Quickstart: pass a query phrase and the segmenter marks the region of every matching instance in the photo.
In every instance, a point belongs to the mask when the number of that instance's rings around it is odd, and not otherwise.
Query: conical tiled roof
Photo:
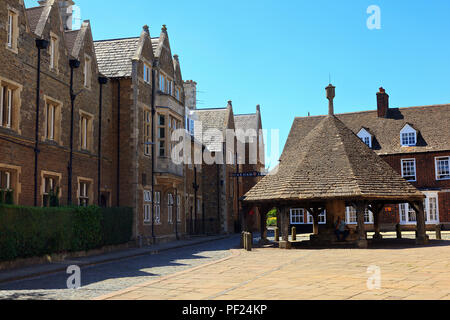
[[[391,168],[386,162],[377,155],[334,115],[329,115],[320,122],[304,137],[295,137],[285,148],[282,159],[276,174],[266,176],[253,188],[245,196],[245,201],[274,201],[278,200],[299,201],[314,201],[335,199],[360,200],[416,200],[424,198],[423,194]]]

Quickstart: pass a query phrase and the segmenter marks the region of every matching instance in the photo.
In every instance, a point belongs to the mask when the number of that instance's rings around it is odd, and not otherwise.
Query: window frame
[[[92,59],[89,55],[85,55],[84,60],[84,66],[83,70],[84,74],[84,87],[88,89],[91,89],[92,81]]]
[[[12,11],[8,9],[7,26],[7,46],[9,49],[13,49],[14,35],[14,19],[15,13]]]
[[[168,117],[169,116],[164,113],[157,113],[157,117],[158,121],[157,124],[158,152],[158,156],[161,157],[167,157],[167,121]],[[161,121],[162,117],[164,120],[164,124],[161,125]],[[164,137],[161,137],[161,132],[164,132]],[[163,154],[160,152],[163,151]]]
[[[78,187],[77,194],[78,202],[79,206],[83,206],[85,207],[90,205],[90,203],[94,203],[93,186],[93,179],[91,179],[79,177],[78,180]],[[82,189],[82,185],[86,187]]]
[[[305,223],[305,209],[301,208],[291,208],[290,211],[290,224],[293,225],[304,225]]]
[[[356,209],[352,206],[346,206],[345,216],[345,220],[346,224],[351,225],[356,225],[358,224],[357,215]],[[364,224],[369,225],[374,224],[374,215],[372,211],[367,208],[365,209],[364,220]]]
[[[182,219],[181,218],[181,195],[179,194],[177,194],[176,199],[176,211],[177,209],[176,215],[177,223],[181,223]]]
[[[152,202],[152,194],[151,190],[144,190],[143,193],[143,220],[144,224],[151,224],[152,222],[151,214]]]
[[[161,192],[159,191],[155,191],[154,196],[154,203],[155,207],[154,214],[155,212],[154,220],[154,224],[156,225],[160,225],[161,223]]]
[[[79,112],[79,140],[80,144],[79,146],[81,151],[92,152],[94,145],[93,137],[94,135],[94,130],[93,125],[94,119],[94,115],[91,114],[85,111],[80,109]],[[87,122],[83,123],[83,121],[85,118]]]
[[[417,182],[417,170],[416,159],[414,158],[410,158],[406,159],[401,159],[401,171],[402,177],[406,180],[410,182]],[[405,177],[404,167],[404,163],[406,163],[407,162],[413,162],[414,164],[414,179],[412,180],[407,179],[407,177],[413,177],[411,176],[407,176]]]
[[[400,145],[403,147],[412,147],[417,145],[417,139],[418,133],[411,125],[407,124],[402,128],[402,129],[400,132]],[[414,135],[414,143],[410,143],[411,134],[413,137]],[[404,143],[404,135],[408,136],[406,138],[407,143]]]
[[[443,159],[446,159],[447,163],[448,161],[447,167],[449,167],[449,172],[450,170],[450,156],[444,156],[440,157],[435,157],[435,170],[436,180],[439,181],[450,180],[450,172],[445,176],[449,176],[445,178],[441,178],[439,174],[439,161],[443,161]]]

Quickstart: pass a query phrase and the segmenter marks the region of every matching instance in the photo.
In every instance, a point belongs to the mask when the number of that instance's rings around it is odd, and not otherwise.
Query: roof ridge
[[[126,40],[138,40],[141,38],[139,37],[127,37],[125,38],[108,39],[99,40],[95,40],[94,43],[107,42],[123,41]]]

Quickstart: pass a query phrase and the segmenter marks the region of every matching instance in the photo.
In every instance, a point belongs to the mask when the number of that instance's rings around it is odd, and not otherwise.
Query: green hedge
[[[131,208],[100,208],[95,206],[87,207],[71,207],[43,208],[0,205],[0,261],[12,260],[18,258],[36,257],[54,253],[82,251],[98,248],[107,245],[114,245],[128,242],[131,238],[132,230],[133,212]]]

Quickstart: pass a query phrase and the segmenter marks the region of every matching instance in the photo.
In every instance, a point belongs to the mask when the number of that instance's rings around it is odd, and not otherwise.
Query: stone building
[[[335,115],[362,140],[366,143],[368,147],[383,159],[399,174],[422,192],[426,197],[424,205],[426,224],[428,229],[434,229],[436,224],[442,224],[447,230],[450,226],[450,174],[449,169],[450,147],[450,105],[437,105],[401,108],[389,108],[389,95],[381,87],[376,96],[377,110],[340,114]],[[380,217],[380,227],[384,230],[395,230],[395,225],[400,224],[404,230],[415,230],[417,221],[416,213],[409,203],[399,203],[385,206],[383,213]],[[311,232],[313,219],[311,215],[299,208],[291,208],[291,224],[302,232]],[[326,116],[296,117],[292,128],[303,128],[303,135],[307,134],[309,129],[318,124]],[[347,206],[345,216],[347,224],[356,226],[356,212],[351,206]],[[367,209],[365,216],[365,225],[368,230],[374,230],[374,213]]]
[[[116,182],[119,187],[117,204],[136,208],[136,236],[142,239],[144,243],[169,241],[179,237],[179,233],[186,233],[183,199],[185,193],[184,184],[184,165],[172,162],[172,150],[176,144],[171,139],[172,132],[184,127],[184,92],[178,55],[172,57],[166,26],[163,27],[159,38],[151,38],[149,28],[145,25],[140,37],[97,41],[95,46],[99,61],[100,70],[111,79],[113,96],[112,101],[115,123],[114,128],[117,144],[117,157],[118,169],[116,175]]]
[[[356,216],[357,230],[349,239],[357,243],[359,247],[368,247],[368,241],[364,219],[370,209],[374,215],[374,239],[380,239],[380,221],[384,215],[383,208],[391,203],[407,203],[414,209],[417,219],[417,244],[427,243],[428,239],[425,233],[424,195],[416,188],[399,174],[372,150],[334,114],[333,100],[335,88],[331,85],[326,88],[329,101],[329,115],[322,117],[317,121],[294,122],[283,152],[277,172],[264,178],[246,194],[244,202],[248,204],[259,205],[264,213],[272,207],[277,207],[283,238],[280,247],[289,248],[289,225],[293,219],[300,221],[306,212],[312,217],[314,228],[310,241],[329,244],[335,242],[334,225],[339,218],[344,219],[349,207],[353,208]]]
[[[112,168],[112,150],[105,141],[111,138],[111,121],[110,88],[108,84],[100,84],[99,79],[101,75],[98,70],[89,21],[84,21],[80,30],[71,30],[71,25],[66,23],[70,12],[58,4],[70,6],[72,1],[41,0],[38,7],[26,9],[22,0],[4,0],[0,5],[0,20],[5,22],[0,25],[0,78],[0,188],[13,190],[15,203],[23,205],[48,205],[52,194],[57,194],[60,204],[98,204],[107,205],[111,203],[115,184],[108,173]]]
[[[234,116],[236,132],[241,132],[246,139],[241,141],[244,143],[244,156],[238,156],[238,162],[237,192],[239,199],[244,196],[247,192],[261,180],[261,176],[265,171],[264,151],[265,151],[262,122],[261,118],[260,105],[257,105],[255,114],[240,114]],[[246,223],[246,228],[251,231],[259,230],[261,225],[261,215],[257,207],[253,208],[245,208],[249,212]],[[244,209],[240,206],[241,216]]]
[[[203,197],[203,208],[207,225],[206,232],[211,233],[232,233],[239,230],[240,224],[238,212],[237,181],[231,175],[237,171],[236,160],[236,147],[234,150],[227,148],[227,132],[235,132],[234,116],[232,103],[230,100],[226,108],[206,109],[197,109],[192,112],[192,117],[194,120],[194,135],[197,140],[202,142],[206,148],[204,153],[202,169]],[[236,137],[232,135],[230,145],[236,146]]]

